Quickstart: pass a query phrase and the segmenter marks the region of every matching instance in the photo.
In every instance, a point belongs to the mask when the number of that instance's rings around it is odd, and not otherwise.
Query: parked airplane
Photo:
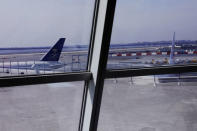
[[[40,61],[35,61],[23,62],[19,62],[3,63],[0,67],[1,68],[5,69],[6,73],[9,73],[11,69],[15,69],[22,70],[20,69],[27,70],[35,70],[38,75],[40,72],[41,71],[50,71],[56,69],[61,68],[65,66],[65,64],[58,62],[60,57],[65,40],[65,38],[60,38],[54,46],[42,57]],[[24,74],[24,72],[20,72],[20,74]]]

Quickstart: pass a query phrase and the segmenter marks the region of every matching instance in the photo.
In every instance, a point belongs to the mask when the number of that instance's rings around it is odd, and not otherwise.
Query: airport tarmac
[[[6,88],[0,88],[0,131],[66,131],[77,131],[78,127],[80,112],[83,90],[83,82],[75,82],[71,83],[65,83],[49,84],[29,86],[12,87]]]
[[[36,71],[32,69],[26,68],[25,67],[26,65],[31,64],[31,65],[38,62],[43,56],[43,54],[38,54],[34,53],[36,54],[20,54],[12,55],[14,54],[6,55],[0,55],[0,76],[10,76],[21,75],[25,75],[36,74]],[[83,71],[86,69],[87,61],[87,54],[76,54],[75,52],[71,53],[63,52],[60,58],[59,62],[60,62],[66,66],[63,67],[58,69],[50,70],[52,71],[42,70],[41,69],[40,74],[55,73],[72,72],[79,71]],[[17,68],[17,66],[21,67],[23,68]],[[14,67],[15,65],[15,69]]]
[[[108,130],[109,131],[129,131],[127,130],[136,131],[172,131],[176,130],[183,131],[197,131],[197,84],[196,80],[188,82],[175,82],[159,83],[157,78],[155,82],[154,76],[141,76],[143,77],[138,77],[119,79],[107,79],[105,83],[98,129],[98,131]],[[28,131],[66,131],[71,131],[78,130],[78,127],[83,89],[83,82],[73,82],[69,83],[59,83],[39,85],[23,86],[18,87],[0,88],[0,131],[19,131],[23,130]],[[63,53],[60,59],[61,62],[67,64],[64,68],[53,71],[67,72],[85,70],[87,59],[87,55],[67,54]],[[131,63],[145,62],[153,59],[158,60],[164,60],[167,56],[154,57],[152,56],[143,56],[138,58],[134,57],[123,57],[109,58],[109,64],[115,65],[116,68],[120,68],[130,67]],[[10,55],[0,60],[6,62],[13,61],[25,61],[38,60],[43,56],[40,54],[34,54],[30,55]],[[1,76],[20,74],[20,70],[25,74],[33,73],[23,69],[24,70],[13,69],[10,74],[3,71],[1,67]],[[179,56],[175,58],[188,59],[195,59],[196,56]],[[114,68],[114,66],[109,66],[109,68]]]
[[[23,68],[24,69],[19,69],[15,67],[15,69],[11,68],[14,62],[16,66],[17,61],[19,66],[24,65],[24,66],[30,63],[33,63],[40,60],[42,58],[43,54],[19,54],[15,55],[0,55],[0,76],[15,75],[25,75],[34,74],[37,72],[34,70],[30,70]],[[148,67],[157,65],[157,64],[153,65],[149,64],[153,61],[156,63],[160,63],[162,64],[158,64],[158,66],[162,65],[164,61],[168,60],[169,62],[169,55],[163,55],[159,56],[134,56],[124,57],[126,56],[118,57],[109,57],[108,59],[108,63],[107,68],[110,69],[132,68],[141,67]],[[40,75],[41,74],[50,73],[69,72],[78,71],[82,71],[86,70],[87,62],[87,54],[83,54],[83,52],[79,54],[74,53],[76,52],[70,53],[63,52],[61,56],[59,61],[65,65],[63,68],[53,70],[48,72],[46,71],[41,71]],[[176,59],[188,61],[189,60],[196,60],[197,62],[196,55],[176,55],[175,58]],[[182,64],[186,64],[188,63],[184,63]],[[7,68],[4,67],[7,66]]]
[[[165,83],[160,83],[156,82],[156,87],[152,76],[144,76],[142,77],[133,77],[131,83],[131,78],[109,79],[105,80],[101,110],[98,127],[98,131],[173,131],[197,131],[197,82],[192,82],[188,83],[182,82],[179,85],[177,82]],[[77,131],[80,113],[81,102],[83,90],[83,82],[71,82],[67,83],[60,83],[37,85],[14,87],[4,88],[0,88],[0,131],[58,131]]]
[[[169,63],[169,55],[162,55],[158,56],[135,56],[123,57],[125,56],[117,57],[109,57],[108,65],[108,69],[119,69],[130,68],[143,67],[147,67],[169,65],[166,63],[165,65],[166,59]],[[195,60],[193,61],[197,62],[197,56],[195,55],[177,55],[173,58],[176,60],[185,61],[190,61]],[[192,64],[190,63],[179,63],[182,64]],[[154,62],[155,64],[151,64],[151,62]],[[159,64],[156,64],[157,62]],[[193,64],[195,64],[194,62]]]
[[[98,131],[104,131],[102,130],[113,131],[175,131],[197,131],[197,82],[192,82],[188,83],[182,82],[179,85],[177,82],[167,83],[156,83],[156,87],[153,81],[153,77],[149,76],[144,76],[142,77],[137,77],[133,78],[133,84],[130,83],[130,78],[112,79],[106,80],[104,88],[99,122],[98,127]]]

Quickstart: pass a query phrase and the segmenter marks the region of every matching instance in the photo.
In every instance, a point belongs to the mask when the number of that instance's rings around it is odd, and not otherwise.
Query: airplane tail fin
[[[172,43],[171,51],[170,56],[170,60],[169,64],[174,64],[174,55],[175,41],[175,31],[174,33]]]
[[[60,38],[54,46],[50,49],[46,55],[45,54],[41,60],[42,61],[59,61],[59,60],[62,50],[65,40],[65,38]]]

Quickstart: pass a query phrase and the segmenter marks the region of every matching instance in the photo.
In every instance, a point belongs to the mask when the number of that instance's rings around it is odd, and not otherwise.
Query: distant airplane
[[[174,33],[172,43],[171,51],[170,53],[170,57],[169,61],[166,57],[165,60],[162,60],[158,61],[160,60],[155,61],[153,58],[151,62],[150,60],[148,61],[142,62],[138,60],[137,61],[133,61],[137,59],[133,59],[128,61],[124,61],[118,62],[120,63],[116,65],[110,64],[108,64],[109,69],[110,68],[115,68],[113,67],[119,68],[123,67],[124,69],[124,66],[128,67],[128,66],[132,68],[150,67],[161,66],[169,65],[170,64],[172,65],[176,63],[174,59],[174,55],[175,41],[175,31]]]
[[[173,34],[172,44],[170,54],[169,60],[168,58],[166,58],[163,60],[159,60],[155,61],[153,58],[152,61],[141,62],[140,59],[136,60],[137,59],[132,59],[128,61],[122,61],[118,62],[108,63],[108,68],[116,69],[129,68],[137,68],[150,67],[163,66],[167,66],[181,64],[187,64],[194,63],[197,61],[191,60],[181,60],[174,57],[175,47],[175,31]],[[182,73],[181,75],[179,74],[172,74],[160,75],[156,75],[156,78],[158,78],[158,81],[162,83],[167,82],[178,82],[182,81],[186,82],[190,82],[194,80],[197,80],[197,73]]]
[[[26,63],[27,62],[20,62],[20,65],[19,62],[13,62],[9,63],[9,62],[1,64],[0,67],[6,70],[6,74],[7,73],[11,72],[8,70],[14,69],[35,70],[38,75],[40,72],[41,71],[50,71],[56,69],[61,68],[65,66],[65,64],[58,62],[62,51],[63,45],[64,47],[65,38],[60,38],[57,42],[47,53],[47,54],[42,57],[40,61],[34,61]],[[21,74],[24,74],[24,72],[21,72]]]
[[[172,74],[160,75],[156,75],[156,78],[157,76],[159,82],[161,83],[172,82],[189,82],[197,80],[197,73],[193,72],[195,73],[188,72],[190,73],[182,73],[182,75],[178,74]],[[175,31],[174,33],[172,43],[171,51],[170,56],[169,65],[183,64],[192,63],[192,60],[186,60],[188,61],[176,59],[174,57],[175,40]]]
[[[171,49],[170,54],[169,61],[168,58],[166,58],[163,60],[159,60],[155,61],[153,58],[152,61],[147,61],[143,63],[133,64],[134,65],[130,67],[147,67],[162,66],[176,65],[179,64],[188,64],[197,62],[194,60],[182,60],[175,58],[174,57],[176,44],[175,46],[175,33],[174,31],[173,37]]]
[[[36,70],[36,71],[38,74],[40,70],[51,70],[61,68],[65,65],[63,64],[59,62],[58,63],[62,50],[65,40],[65,38],[60,38],[58,41],[48,52],[40,61],[41,62],[38,62],[32,65],[31,68]]]

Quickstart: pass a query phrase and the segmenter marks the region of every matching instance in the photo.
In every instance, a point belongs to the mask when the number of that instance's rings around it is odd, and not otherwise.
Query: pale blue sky
[[[88,43],[90,34],[93,10],[94,4],[94,0],[0,0],[0,47],[10,47],[33,46],[51,46],[56,42],[59,37],[67,37],[66,45],[80,43]],[[197,40],[197,7],[196,9],[197,0],[118,0],[112,38],[112,43],[125,43],[146,41],[150,41],[171,40],[173,32],[176,31],[176,39]]]
[[[67,37],[66,43],[67,45],[71,44],[80,43],[84,43],[89,41],[89,37],[90,35],[92,18],[94,2],[93,0],[0,0],[0,47],[38,46],[50,46],[54,44],[60,37]]]
[[[133,42],[150,41],[171,40],[174,30],[176,33],[176,39],[193,40],[197,40],[197,10],[196,6],[197,4],[197,0],[118,0],[117,5],[115,20],[112,38],[112,43],[124,43]]]

